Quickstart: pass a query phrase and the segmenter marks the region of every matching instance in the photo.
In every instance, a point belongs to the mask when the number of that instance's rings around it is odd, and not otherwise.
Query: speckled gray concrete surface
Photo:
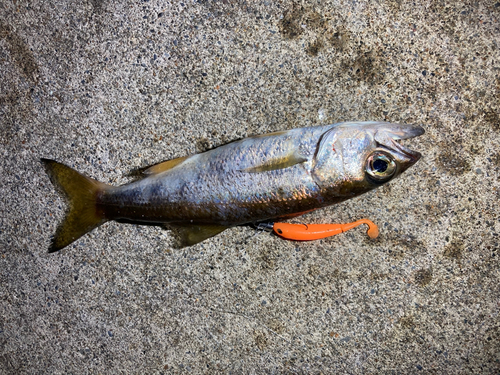
[[[493,1],[460,2],[452,1],[327,1],[304,3],[265,1],[151,1],[119,2],[100,0],[80,1],[1,1],[0,6],[0,218],[0,373],[253,373],[497,373],[500,369],[499,173],[500,3]],[[407,143],[425,156],[417,165],[387,186],[346,203],[305,216],[302,222],[341,222],[367,217],[380,224],[381,237],[371,242],[362,229],[317,242],[294,243],[264,234],[247,241],[251,228],[235,228],[196,246],[175,251],[171,234],[160,228],[108,223],[59,253],[47,254],[50,238],[64,213],[64,202],[54,189],[39,162],[40,157],[57,159],[101,181],[114,184],[129,182],[128,171],[164,160],[194,153],[240,138],[259,133],[350,120],[377,120],[421,124],[427,133]]]

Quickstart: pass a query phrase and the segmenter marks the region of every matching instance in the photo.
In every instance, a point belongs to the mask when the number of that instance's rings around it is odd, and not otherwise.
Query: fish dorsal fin
[[[301,163],[307,161],[307,158],[294,151],[287,155],[264,161],[262,164],[250,167],[242,170],[243,172],[250,173],[257,173],[270,171],[288,168]]]
[[[188,224],[180,223],[167,223],[166,227],[173,230],[178,238],[180,248],[194,245],[216,235],[220,233],[229,227],[228,226],[207,224],[209,225]]]
[[[180,164],[188,158],[190,156],[184,156],[186,157],[182,157],[162,162],[158,164],[156,164],[150,167],[143,171],[143,174],[149,175],[153,174],[157,174],[171,169]]]
[[[270,133],[264,134],[262,134],[254,135],[247,138],[263,138],[273,136],[278,136],[283,135],[289,132],[287,131],[289,130],[284,130],[282,131],[278,131]]]

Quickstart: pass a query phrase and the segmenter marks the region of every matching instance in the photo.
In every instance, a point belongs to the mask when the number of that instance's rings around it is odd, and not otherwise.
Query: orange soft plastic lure
[[[272,229],[280,237],[291,240],[306,241],[316,240],[336,235],[345,232],[362,224],[366,224],[369,226],[367,233],[370,238],[374,239],[378,237],[379,233],[378,226],[368,219],[361,219],[352,223],[342,224],[301,224],[279,223],[274,223]]]

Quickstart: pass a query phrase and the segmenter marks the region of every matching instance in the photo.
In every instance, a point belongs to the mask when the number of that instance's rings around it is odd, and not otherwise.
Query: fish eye
[[[376,180],[379,181],[387,180],[395,174],[397,167],[395,160],[392,156],[384,152],[380,151],[376,151],[369,156],[367,160],[366,171],[368,174]]]

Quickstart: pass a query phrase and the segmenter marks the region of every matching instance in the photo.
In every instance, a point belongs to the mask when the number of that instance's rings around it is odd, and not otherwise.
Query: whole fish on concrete
[[[396,141],[415,137],[425,133],[420,126],[395,124],[383,122],[353,122],[295,129],[251,137],[230,143],[200,154],[174,159],[152,166],[145,171],[145,177],[137,181],[117,187],[107,185],[85,176],[54,160],[42,159],[54,184],[62,189],[69,200],[69,211],[55,234],[49,252],[60,250],[88,232],[109,220],[161,225],[167,224],[179,232],[183,245],[192,245],[233,226],[287,219],[352,198],[378,187],[396,177],[419,160],[422,155],[405,147]]]

